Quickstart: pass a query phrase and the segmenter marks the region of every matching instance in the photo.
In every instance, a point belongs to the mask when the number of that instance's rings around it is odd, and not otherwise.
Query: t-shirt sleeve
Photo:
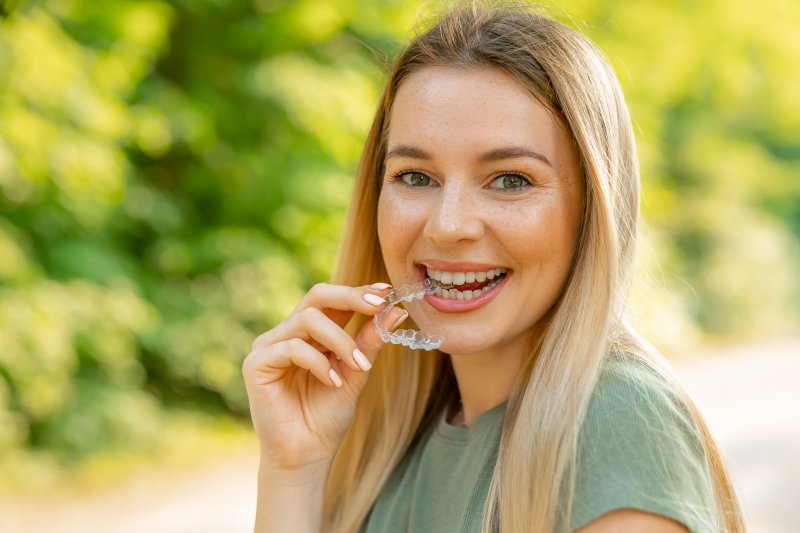
[[[664,516],[681,523],[693,533],[714,533],[718,531],[717,516],[708,464],[698,429],[687,407],[664,378],[644,362],[623,354],[612,354],[604,365],[588,408],[579,438],[575,489],[571,525],[573,530],[582,527],[604,514],[615,509],[631,508]]]

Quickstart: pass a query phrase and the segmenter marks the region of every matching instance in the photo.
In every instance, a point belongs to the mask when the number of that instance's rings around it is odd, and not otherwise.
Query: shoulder
[[[579,437],[574,497],[573,526],[580,527],[613,510],[631,509],[662,516],[685,525],[692,531],[714,531],[716,514],[710,474],[701,433],[687,404],[676,387],[658,370],[646,360],[631,354],[612,353],[607,356],[588,407]]]
[[[636,355],[625,353],[610,353],[606,357],[601,369],[584,421],[584,435],[590,437],[596,432],[612,432],[623,437],[619,432],[624,431],[636,434],[643,432],[649,433],[655,430],[675,429],[699,446],[696,451],[702,453],[697,426],[685,401],[675,386],[668,381],[663,374],[648,361]]]

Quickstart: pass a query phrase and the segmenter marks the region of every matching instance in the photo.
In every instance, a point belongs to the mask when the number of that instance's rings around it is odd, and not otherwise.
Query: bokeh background
[[[283,319],[310,285],[330,276],[357,161],[375,107],[386,67],[428,5],[412,1],[322,0],[102,0],[1,1],[0,36],[0,494],[14,498],[108,490],[146,468],[183,464],[197,470],[212,457],[254,450],[240,366],[254,337]],[[666,355],[679,359],[714,346],[770,345],[761,339],[790,337],[800,330],[800,4],[795,0],[662,0],[579,0],[543,3],[550,14],[589,35],[610,58],[625,90],[637,132],[643,183],[644,240],[632,303],[632,319]],[[781,345],[793,358],[798,344]],[[730,380],[715,370],[709,379]]]

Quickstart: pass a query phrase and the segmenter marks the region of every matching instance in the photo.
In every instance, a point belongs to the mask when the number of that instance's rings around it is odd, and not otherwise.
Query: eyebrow
[[[553,168],[553,165],[548,158],[539,152],[524,146],[500,147],[479,155],[478,162],[483,163],[507,159],[522,157],[529,157],[540,161]],[[388,152],[384,160],[385,161],[392,157],[405,157],[422,160],[432,160],[434,156],[420,148],[407,145],[399,145]]]

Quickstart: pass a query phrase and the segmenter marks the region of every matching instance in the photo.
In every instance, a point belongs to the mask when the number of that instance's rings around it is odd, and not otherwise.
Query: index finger
[[[375,315],[385,307],[385,298],[389,293],[390,285],[385,283],[377,283],[367,286],[353,287],[323,283],[318,283],[311,288],[295,309],[294,313],[301,311],[309,307],[313,307],[323,310],[344,311],[348,320],[351,313],[356,312],[368,315]],[[335,316],[330,316],[338,323]],[[329,316],[333,314],[326,312]]]

